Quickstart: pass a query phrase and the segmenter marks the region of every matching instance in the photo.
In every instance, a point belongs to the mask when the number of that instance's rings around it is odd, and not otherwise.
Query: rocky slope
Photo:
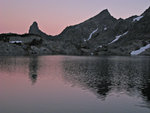
[[[17,48],[14,55],[18,55],[18,53],[21,55],[31,55],[52,54],[75,55],[150,55],[150,8],[148,8],[144,13],[139,16],[133,16],[126,19],[117,19],[112,16],[107,9],[102,11],[97,15],[77,25],[67,27],[63,32],[56,36],[51,36],[44,33],[38,28],[38,24],[35,22],[32,24],[29,30],[29,34],[27,35],[17,35],[17,40],[22,42],[19,46],[15,44],[10,43],[10,40],[6,43],[4,37],[9,37],[7,38],[12,39],[14,36],[6,34],[2,34],[0,35],[1,41],[0,40],[1,45],[0,45],[2,49],[0,50],[0,54],[3,55],[13,55],[13,50],[10,51],[12,52],[6,52],[5,48],[6,44],[7,46],[11,46],[7,48]],[[30,39],[30,42],[29,41],[27,45],[23,40],[24,39]],[[28,48],[27,50],[24,50],[24,46]],[[40,40],[42,42],[40,43],[36,43]],[[34,43],[37,42],[33,45],[29,43]]]
[[[47,54],[51,54],[51,50],[49,50],[46,46],[47,39],[41,37],[37,35],[27,34],[22,35],[12,34],[1,34],[0,37],[0,55],[36,55]]]

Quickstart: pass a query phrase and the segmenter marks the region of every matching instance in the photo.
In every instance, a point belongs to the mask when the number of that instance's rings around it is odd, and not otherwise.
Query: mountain
[[[130,17],[126,19],[122,19],[122,18],[117,19],[112,16],[107,9],[104,10],[97,15],[79,24],[67,27],[59,35],[53,36],[48,35],[40,30],[38,26],[37,22],[32,22],[34,23],[30,26],[29,33],[30,36],[25,36],[27,37],[27,39],[31,38],[32,40],[26,44],[23,41],[20,45],[20,49],[27,46],[28,50],[27,51],[28,55],[54,54],[73,55],[99,55],[97,56],[104,55],[150,55],[150,8],[149,8],[139,16],[135,15]],[[0,34],[1,39],[1,43],[5,44],[13,46],[14,44],[6,42],[4,36]],[[10,36],[6,34],[5,33],[5,37],[10,39],[11,38],[15,36]],[[40,38],[40,43],[38,38]],[[17,40],[19,41],[18,37]],[[0,53],[1,55],[3,52]]]
[[[139,54],[144,55],[150,55],[150,49],[145,50],[147,51],[142,51],[142,47],[144,47],[149,44],[150,44],[150,31],[149,33],[150,29],[150,8],[148,8],[144,13],[139,16],[132,18],[133,19],[129,21],[129,23],[130,25],[126,31],[127,31],[126,35],[121,36],[119,40],[112,44],[108,45],[108,50],[110,50],[110,52],[118,53],[124,55],[134,55],[134,54],[130,54],[134,51],[137,52],[139,52]],[[127,21],[127,19],[123,20],[126,21]],[[137,54],[135,54],[135,55],[139,55]],[[119,26],[122,24],[118,25]],[[138,50],[140,51],[137,51]]]
[[[49,35],[48,35],[40,30],[38,26],[37,22],[32,22],[34,23],[30,26],[29,33],[30,34],[34,34],[38,35],[42,37],[49,38],[53,37]]]

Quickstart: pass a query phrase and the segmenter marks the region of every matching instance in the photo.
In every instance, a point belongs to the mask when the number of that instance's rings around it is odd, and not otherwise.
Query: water
[[[63,56],[41,56],[39,57],[0,57],[0,113],[150,113],[150,57],[85,57]]]

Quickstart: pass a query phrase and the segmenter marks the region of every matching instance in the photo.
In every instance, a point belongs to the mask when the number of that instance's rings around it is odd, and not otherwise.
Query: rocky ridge
[[[1,48],[0,55],[18,55],[18,54],[23,55],[41,55],[45,54],[58,55],[99,55],[97,56],[104,55],[150,55],[150,47],[148,47],[148,44],[150,44],[150,8],[148,8],[144,13],[139,16],[133,16],[126,19],[117,19],[112,16],[107,9],[102,11],[97,15],[79,24],[65,28],[63,32],[56,36],[52,36],[48,35],[40,30],[37,23],[35,22],[31,25],[29,30],[29,34],[23,35],[17,35],[15,36],[11,34],[1,34],[0,37]],[[10,52],[5,52],[8,48],[14,48],[17,52],[18,53],[14,54],[12,49],[12,53]],[[16,43],[10,43],[13,38],[13,41],[19,41]],[[26,43],[26,40],[30,40],[30,42]],[[6,45],[9,47],[6,49]],[[137,54],[131,54],[133,53],[139,53]],[[27,50],[23,48],[28,48]]]

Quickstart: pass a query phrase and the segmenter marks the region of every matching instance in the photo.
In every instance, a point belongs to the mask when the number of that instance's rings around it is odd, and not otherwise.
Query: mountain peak
[[[33,25],[38,25],[36,21],[35,22],[34,20]]]
[[[108,10],[109,9],[106,9],[100,12],[100,13],[90,19],[93,19],[98,21],[108,19],[112,20],[110,19],[115,19],[116,20],[110,13]]]
[[[99,20],[101,19],[108,18],[112,18],[112,17],[109,11],[107,10],[109,9],[104,9],[106,10],[101,11],[99,14],[94,17],[95,18]]]
[[[35,20],[31,26],[32,27],[39,29],[38,28],[38,24]]]
[[[107,10],[109,9],[105,9],[99,13],[99,15],[103,15],[110,16],[111,15],[109,11]]]
[[[42,37],[51,38],[51,36],[46,34],[46,33],[43,32],[39,29],[38,24],[35,20],[32,25],[30,27],[29,32],[30,34],[34,34],[38,35]]]
[[[104,13],[109,13],[108,9],[105,9],[100,12],[103,13],[106,12]]]
[[[31,26],[30,25],[29,33],[34,33],[39,31],[38,24],[35,20]]]

